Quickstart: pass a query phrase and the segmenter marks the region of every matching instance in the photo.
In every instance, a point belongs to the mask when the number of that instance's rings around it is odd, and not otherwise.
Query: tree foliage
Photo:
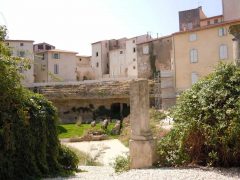
[[[59,160],[64,158],[69,153],[59,154],[59,150],[61,153],[61,147],[57,135],[56,122],[57,124],[57,117],[56,108],[46,99],[41,95],[31,92],[23,87],[20,82],[22,77],[19,73],[19,68],[25,68],[24,60],[20,58],[10,56],[9,50],[5,45],[3,41],[6,35],[6,29],[1,27],[0,30],[0,87],[0,179],[34,179],[47,176],[56,175],[69,172],[76,169],[77,161],[71,161],[74,168],[66,167],[66,164]]]
[[[184,92],[179,98],[176,106],[172,112],[172,116],[175,120],[175,124],[172,131],[166,137],[161,140],[158,147],[158,151],[160,159],[160,165],[181,165],[191,163],[203,165],[218,166],[240,166],[240,68],[230,64],[220,64],[214,72],[194,85],[192,88]]]

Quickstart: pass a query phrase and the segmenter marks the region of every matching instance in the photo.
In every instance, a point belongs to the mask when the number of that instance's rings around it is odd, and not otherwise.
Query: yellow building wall
[[[174,55],[176,71],[175,78],[176,92],[180,92],[189,88],[192,86],[192,73],[197,73],[199,78],[203,77],[212,72],[214,68],[220,61],[225,62],[233,62],[233,41],[232,43],[233,36],[228,33],[228,25],[225,25],[224,28],[227,28],[227,35],[223,36],[219,36],[218,30],[222,27],[215,27],[208,29],[203,29],[198,31],[192,32],[188,32],[176,34],[175,33],[173,38],[174,42]],[[219,49],[222,44],[227,45],[228,49],[228,59],[224,60],[220,60],[220,54],[219,56],[220,51]],[[198,50],[198,63],[191,63],[190,56],[190,51],[193,47]],[[197,40],[192,42],[191,43],[188,36],[193,33],[197,33]]]

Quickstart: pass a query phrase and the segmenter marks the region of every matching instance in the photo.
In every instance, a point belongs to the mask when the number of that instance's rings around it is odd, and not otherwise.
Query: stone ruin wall
[[[81,120],[82,122],[89,123],[94,120],[98,121],[107,117],[109,117],[112,119],[120,119],[125,117],[129,115],[130,111],[130,101],[129,103],[130,95],[129,96],[130,88],[130,84],[131,80],[123,80],[119,81],[109,81],[105,82],[99,81],[92,81],[82,82],[75,84],[60,84],[62,83],[51,85],[51,84],[43,86],[43,83],[42,85],[29,88],[34,91],[44,95],[48,99],[57,107],[61,123],[74,123],[77,121]],[[154,106],[154,82],[149,79],[150,99],[150,106]],[[163,101],[163,106],[167,108],[173,104],[171,99],[171,102]],[[166,82],[165,85],[166,85],[170,82]]]

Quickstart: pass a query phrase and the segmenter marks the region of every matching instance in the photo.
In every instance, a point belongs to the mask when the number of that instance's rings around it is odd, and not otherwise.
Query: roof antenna
[[[198,3],[198,7],[201,7],[201,1],[196,2]]]

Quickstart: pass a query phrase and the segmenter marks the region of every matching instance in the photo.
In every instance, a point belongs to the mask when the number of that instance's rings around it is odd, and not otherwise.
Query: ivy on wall
[[[149,44],[149,58],[151,69],[151,78],[153,78],[155,73],[157,72],[155,63],[156,61],[156,56],[154,54],[154,46],[152,42]]]

